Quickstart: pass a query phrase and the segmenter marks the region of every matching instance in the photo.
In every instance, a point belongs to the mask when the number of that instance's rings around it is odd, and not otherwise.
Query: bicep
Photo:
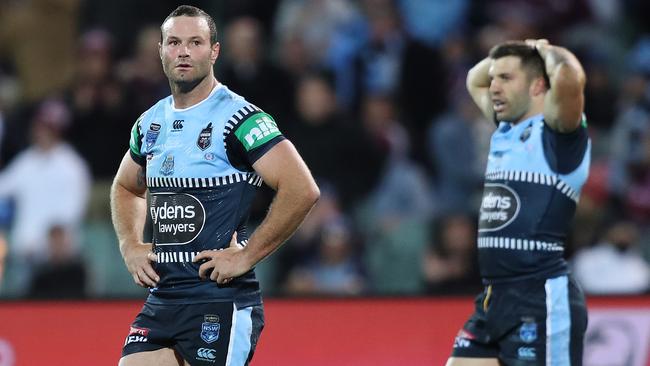
[[[575,131],[580,125],[584,104],[584,82],[579,79],[579,75],[568,66],[564,65],[557,71],[557,76],[553,78],[556,81],[548,91],[544,100],[544,117],[547,123],[555,130],[564,133]]]
[[[128,150],[125,154],[119,167],[115,179],[115,183],[121,186],[132,193],[141,197],[144,197],[147,188],[146,183],[146,172],[144,167],[136,163],[131,156]]]
[[[283,184],[287,182],[306,184],[315,184],[309,170],[292,143],[288,140],[283,140],[274,146],[254,163],[253,167],[257,174],[261,176],[267,185],[276,190]]]

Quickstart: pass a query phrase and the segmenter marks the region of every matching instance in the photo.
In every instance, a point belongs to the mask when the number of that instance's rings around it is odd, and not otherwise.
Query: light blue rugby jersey
[[[591,144],[587,134],[586,121],[574,132],[565,134],[554,131],[545,123],[541,113],[515,125],[501,121],[492,136],[485,177],[484,190],[480,211],[478,240],[479,264],[482,277],[487,283],[530,277],[548,278],[568,273],[568,267],[563,257],[564,243],[572,221],[581,190],[588,176]]]
[[[131,132],[130,153],[133,160],[146,168],[146,180],[150,195],[148,206],[148,226],[158,259],[155,268],[160,277],[157,287],[150,290],[149,303],[197,303],[209,301],[233,301],[240,307],[261,304],[259,285],[252,270],[225,286],[219,286],[213,281],[200,279],[198,275],[199,264],[192,263],[193,256],[204,250],[217,250],[227,247],[236,229],[239,244],[246,245],[248,237],[246,223],[254,196],[262,181],[252,168],[252,164],[277,143],[284,139],[271,117],[220,83],[205,100],[185,109],[174,109],[171,96],[161,100],[139,117]]]

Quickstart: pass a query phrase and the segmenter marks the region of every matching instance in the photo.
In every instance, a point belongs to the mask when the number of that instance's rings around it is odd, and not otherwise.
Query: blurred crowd
[[[297,147],[321,187],[322,198],[295,236],[257,269],[266,294],[315,296],[470,294],[482,288],[476,265],[476,220],[489,141],[494,125],[483,118],[465,91],[466,72],[496,44],[509,39],[544,38],[574,51],[587,71],[586,111],[593,148],[591,176],[583,191],[566,251],[574,272],[589,294],[630,294],[650,291],[650,27],[643,16],[650,13],[650,3],[640,0],[504,0],[482,1],[460,0],[207,0],[188,2],[207,10],[217,21],[222,51],[215,68],[218,80],[276,118],[281,130]],[[118,0],[6,0],[0,12],[0,297],[101,297],[141,295],[123,265],[110,224],[107,189],[128,146],[130,128],[141,113],[170,92],[158,55],[159,23],[182,1]],[[262,218],[273,194],[267,187],[260,192],[251,219],[253,225]]]

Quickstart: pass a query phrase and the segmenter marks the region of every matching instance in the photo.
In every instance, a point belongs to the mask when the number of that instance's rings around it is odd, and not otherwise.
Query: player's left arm
[[[282,140],[253,163],[253,168],[276,193],[267,215],[263,221],[251,236],[246,246],[242,248],[236,245],[236,239],[232,240],[229,248],[219,251],[205,251],[198,254],[193,261],[197,262],[206,259],[199,269],[199,274],[202,278],[206,277],[210,269],[213,269],[210,278],[220,284],[227,283],[230,279],[245,274],[259,262],[273,252],[294,233],[319,198],[320,192],[309,170],[292,143],[288,140]]]
[[[320,192],[309,170],[292,143],[288,140],[283,140],[253,164],[253,168],[276,193],[266,217],[252,235],[244,251],[248,262],[254,265],[274,251],[293,234],[320,197]]]
[[[545,40],[529,40],[528,42],[537,49],[544,62],[550,84],[550,88],[546,94],[544,102],[544,119],[551,128],[562,133],[567,133],[576,130],[581,124],[584,105],[584,90],[586,78],[583,68],[576,56],[565,48],[551,45]]]

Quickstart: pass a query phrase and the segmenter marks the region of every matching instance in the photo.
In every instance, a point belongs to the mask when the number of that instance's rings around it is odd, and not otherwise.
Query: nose
[[[182,58],[187,57],[191,56],[190,55],[189,47],[186,45],[182,45],[184,46],[180,47],[178,56]]]
[[[498,93],[501,89],[499,84],[497,80],[496,79],[492,79],[490,83],[489,90],[490,93],[494,94]]]

